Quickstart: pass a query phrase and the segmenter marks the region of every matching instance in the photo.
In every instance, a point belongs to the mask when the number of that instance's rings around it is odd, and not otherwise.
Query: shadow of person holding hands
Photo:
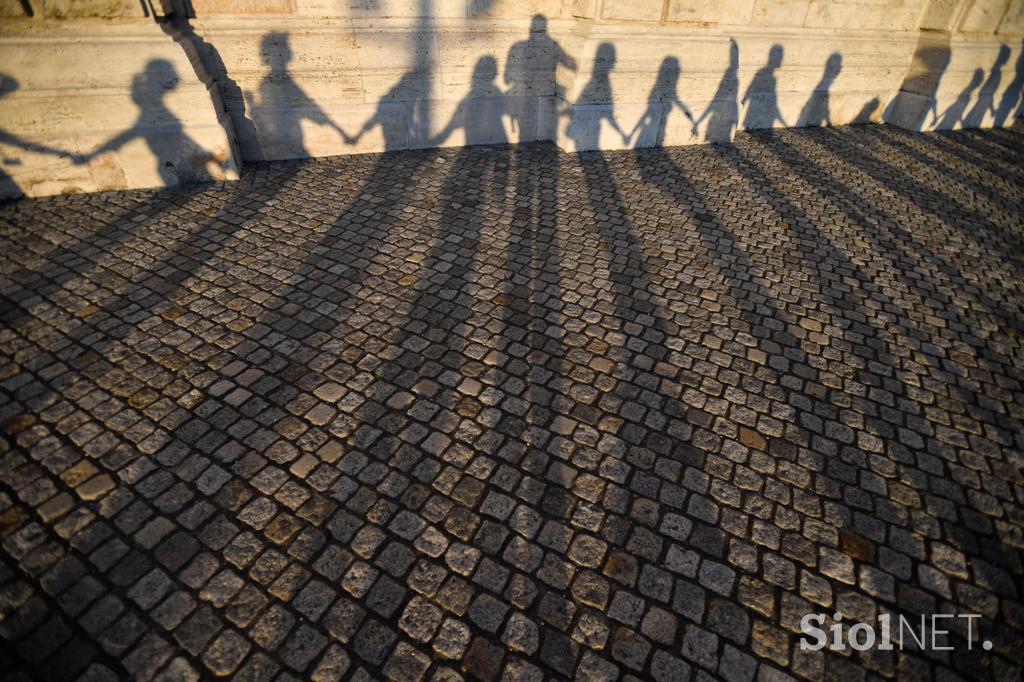
[[[422,127],[417,124],[419,103],[428,89],[429,74],[427,65],[418,65],[403,75],[379,100],[374,114],[364,122],[360,129],[352,136],[343,135],[347,144],[356,144],[368,132],[379,126],[384,140],[384,151],[392,151],[409,148],[416,137],[416,130]]]
[[[963,128],[977,128],[982,126],[986,115],[990,113],[996,115],[995,94],[998,90],[1002,77],[1002,68],[1010,58],[1010,48],[1006,45],[1001,45],[994,63],[988,77],[982,85],[975,103],[964,117],[963,122]]]
[[[636,147],[662,146],[664,142],[666,124],[673,107],[677,105],[690,122],[694,122],[692,113],[678,95],[678,83],[681,71],[679,60],[672,55],[663,59],[654,85],[649,95],[647,108],[627,137],[627,141],[632,138]]]
[[[259,98],[256,102],[251,92],[245,92],[246,103],[253,112],[253,118],[259,131],[264,160],[278,160],[311,156],[305,145],[301,122],[307,121],[334,129],[349,144],[350,138],[295,81],[287,68],[293,57],[288,34],[273,31],[262,38],[260,49],[262,61],[271,69],[261,82],[259,88]]]
[[[880,107],[880,98],[874,97],[863,105],[861,109],[850,122],[851,125],[869,124],[874,122],[876,113]]]
[[[616,62],[616,50],[612,44],[605,42],[598,46],[594,62],[592,74],[576,102],[566,113],[570,120],[566,133],[574,142],[576,151],[598,150],[600,140],[601,122],[606,119],[609,124],[620,136],[624,144],[628,145],[629,137],[621,128],[614,115],[614,106],[611,94],[610,73]]]
[[[506,144],[508,141],[503,122],[507,107],[504,96],[496,82],[498,72],[496,58],[487,54],[476,62],[471,79],[470,90],[460,102],[447,125],[428,141],[429,146],[440,146],[446,142],[456,130],[461,128],[464,132],[466,145],[492,144]]]
[[[932,129],[945,130],[952,129],[963,120],[964,116],[975,90],[981,85],[984,78],[984,71],[978,67],[974,72],[970,81],[953,102],[940,114],[935,110],[931,124]]]
[[[165,185],[186,184],[210,179],[226,169],[228,158],[226,149],[222,154],[215,154],[194,141],[185,132],[181,121],[170,111],[165,100],[166,94],[177,87],[180,80],[174,65],[164,59],[155,59],[148,62],[144,71],[133,78],[131,89],[133,102],[139,107],[139,113],[135,123],[91,152],[75,158],[75,163],[83,164],[100,155],[116,151],[138,138],[143,138],[157,162],[157,173]]]
[[[771,47],[767,64],[756,72],[740,104],[749,104],[744,119],[743,127],[748,130],[774,127],[776,121],[780,122],[783,127],[789,127],[778,108],[777,81],[775,73],[782,63],[783,55],[783,46],[776,44]]]
[[[705,129],[704,140],[711,143],[726,143],[731,142],[739,121],[739,109],[737,101],[739,86],[738,74],[739,60],[739,49],[735,39],[730,38],[730,49],[729,64],[721,79],[711,102],[700,116],[693,122],[692,133],[696,136],[701,123],[707,118],[708,123]]]
[[[50,146],[29,141],[13,133],[0,129],[0,144],[30,152],[60,157],[75,157],[74,153]],[[0,200],[18,197],[22,192],[16,181],[7,172],[0,168]],[[5,97],[18,90],[20,86],[19,82],[13,77],[6,74],[0,74],[0,97]],[[21,159],[4,155],[0,162],[4,166],[17,166],[21,164]]]
[[[517,133],[519,142],[553,139],[556,118],[554,110],[548,111],[542,116],[540,107],[565,99],[564,89],[557,81],[557,67],[562,66],[572,71],[577,69],[576,61],[547,33],[547,17],[541,14],[532,17],[529,37],[512,45],[507,56],[504,77],[513,132]]]
[[[842,56],[838,53],[832,53],[826,63],[822,77],[801,111],[797,121],[797,126],[818,127],[826,126],[831,128],[832,124],[830,113],[830,88],[842,68]]]
[[[1019,102],[1024,94],[1024,40],[1021,46],[1015,66],[1015,70],[1013,78],[1001,96],[999,104],[993,112],[993,126],[1002,127],[1008,123],[1012,124],[1014,118],[1021,116],[1021,109],[1017,107]]]

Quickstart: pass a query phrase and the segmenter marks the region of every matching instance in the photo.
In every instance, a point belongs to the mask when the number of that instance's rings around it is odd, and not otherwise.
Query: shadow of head
[[[779,68],[782,64],[784,52],[782,45],[778,44],[774,44],[770,50],[767,64],[773,68]]]
[[[860,111],[851,122],[851,124],[862,124],[871,123],[874,119],[876,113],[880,106],[880,98],[875,97],[865,103]]]
[[[614,67],[616,62],[616,50],[613,44],[608,42],[600,44],[595,55],[594,66],[594,71],[607,71]]]
[[[984,78],[984,70],[978,67],[974,72],[970,81],[964,92],[968,93],[980,86]]]
[[[19,82],[12,76],[5,74],[0,74],[0,97],[2,97],[12,93],[18,90],[20,86]]]
[[[832,53],[827,60],[824,71],[824,78],[828,80],[834,79],[840,72],[842,68],[842,56],[838,53]]]
[[[281,32],[272,32],[265,35],[261,40],[260,51],[262,62],[273,69],[283,69],[292,59],[292,52],[290,47],[288,34]]]
[[[496,79],[498,74],[498,69],[497,62],[494,56],[490,55],[486,55],[479,58],[475,64],[471,80],[471,84],[474,89],[490,87]]]
[[[530,33],[546,33],[547,31],[548,21],[546,16],[542,14],[535,14],[531,20]]]
[[[134,76],[132,84],[132,100],[141,107],[148,101],[152,99],[153,94],[157,93],[161,96],[165,92],[176,88],[180,80],[179,76],[173,64],[164,59],[155,59],[148,62],[143,72]]]
[[[494,0],[471,0],[469,6],[471,15],[482,14],[488,12],[494,3]]]
[[[993,70],[999,69],[1006,64],[1009,60],[1011,53],[1009,46],[1002,44],[998,51],[996,59],[993,65]]]
[[[677,85],[681,70],[679,59],[673,56],[665,57],[660,66],[656,81],[658,88],[673,88]]]

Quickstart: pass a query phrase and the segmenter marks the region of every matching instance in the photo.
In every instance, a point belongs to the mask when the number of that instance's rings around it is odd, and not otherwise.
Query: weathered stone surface
[[[220,110],[217,86],[183,48],[180,35],[169,35],[149,18],[131,21],[42,23],[28,20],[6,22],[0,29],[0,60],[4,70],[0,94],[0,154],[3,158],[0,179],[0,198],[185,184],[198,181],[238,179],[238,159],[233,149],[233,132],[229,118]]]
[[[0,91],[0,150],[4,159],[0,197],[175,185],[200,180],[235,179],[239,163],[433,147],[549,141],[570,152],[731,141],[738,130],[885,122],[915,130],[1010,126],[1019,117],[1024,64],[1024,5],[1018,0],[723,0],[545,0],[393,0],[344,3],[321,0],[206,0],[189,3],[155,3],[160,27],[125,0],[45,3],[34,19],[25,15],[24,4],[0,7],[0,15],[14,16],[0,30],[0,58],[5,66]]]

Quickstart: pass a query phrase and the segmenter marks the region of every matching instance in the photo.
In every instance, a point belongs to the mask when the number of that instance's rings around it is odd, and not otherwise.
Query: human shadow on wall
[[[370,268],[381,253],[384,241],[413,215],[428,215],[433,209],[429,202],[423,204],[413,192],[421,169],[437,157],[435,152],[427,151],[398,156],[387,154],[378,156],[363,177],[355,195],[324,229],[317,231],[306,245],[308,256],[300,268],[307,278],[313,273],[325,278],[326,299],[309,284],[297,282],[278,292],[279,306],[267,316],[267,323],[299,340],[316,333],[339,334],[358,305],[357,291],[371,274]],[[406,149],[424,141],[423,132],[431,126],[429,98],[432,84],[432,54],[416,51],[412,65],[379,101],[376,111],[352,137],[337,129],[351,145],[379,125],[382,132],[386,152]],[[433,33],[430,0],[421,0],[416,35],[425,37]],[[321,313],[324,303],[334,310]]]
[[[325,113],[322,109],[298,84],[290,72],[289,67],[294,55],[289,44],[289,34],[278,32],[265,34],[260,43],[260,59],[270,69],[259,85],[259,96],[257,100],[250,92],[244,94],[259,136],[262,158],[266,160],[278,160],[313,156],[305,145],[302,125],[305,121],[332,128],[346,141],[350,139],[347,133]]]
[[[933,114],[933,121],[938,117],[937,106],[935,98],[942,78],[951,60],[950,38],[949,33],[924,31],[920,34],[910,66],[898,92],[887,105],[882,116],[883,120],[914,131],[920,131],[924,129],[929,111]]]
[[[929,127],[945,130],[953,129],[963,122],[965,113],[973,96],[974,91],[981,85],[984,78],[984,71],[980,68],[975,70],[970,81],[958,95],[954,101],[940,114],[936,111]]]
[[[426,143],[433,147],[442,144],[457,130],[463,130],[466,142],[451,156],[433,152],[415,152],[416,156],[431,154],[438,161],[450,165],[438,197],[437,216],[432,212],[423,237],[429,245],[417,274],[408,276],[413,295],[402,307],[409,312],[398,325],[392,342],[404,350],[382,368],[377,377],[410,396],[414,393],[429,401],[434,398],[434,390],[423,390],[421,382],[442,381],[439,374],[452,371],[475,376],[466,367],[474,362],[466,353],[473,340],[470,319],[478,303],[474,297],[474,265],[489,254],[479,254],[485,215],[499,211],[506,199],[510,150],[509,146],[474,147],[490,141],[505,142],[502,118],[504,102],[495,82],[497,75],[497,61],[489,55],[477,60],[468,93],[460,102],[449,123]]]
[[[358,284],[365,275],[366,258],[372,257],[379,244],[372,229],[357,235],[358,246],[335,244],[341,237],[352,237],[352,232],[366,221],[366,215],[386,206],[385,216],[395,218],[411,198],[406,191],[415,176],[415,170],[429,158],[430,154],[417,154],[402,162],[381,158],[367,175],[359,194],[320,241],[321,248],[317,255],[355,261],[352,267],[340,270],[340,276]],[[162,92],[177,85],[177,76],[171,64],[155,59],[133,83],[133,94],[144,108],[139,120],[174,121],[170,129],[178,135],[167,135],[167,128],[163,130],[164,139],[150,142],[158,156],[165,148],[205,155],[205,151],[188,138],[178,121],[164,107],[160,98],[144,97],[153,87]],[[216,239],[223,238],[223,231],[230,222],[229,235],[242,228],[245,223],[232,216],[237,209],[240,197],[249,197],[244,203],[251,206],[264,206],[272,202],[300,166],[294,164],[284,164],[262,170],[273,179],[254,192],[248,181],[232,188],[235,194],[213,216],[199,221],[197,233]],[[181,252],[188,251],[187,267],[176,266],[172,280],[162,282],[149,278],[145,285],[130,287],[132,299],[117,297],[108,303],[115,309],[119,306],[133,306],[136,299],[164,303],[191,274],[216,255],[214,249],[200,250],[184,243],[172,246],[170,253],[161,257],[163,261],[179,263]],[[107,247],[132,240],[137,227],[115,220],[104,226],[99,233],[86,235],[81,242],[59,248],[57,253],[48,254],[48,266],[75,257],[83,244],[101,241]],[[82,275],[87,262],[70,268],[59,267],[56,277],[46,272],[42,294],[59,290],[62,285]],[[93,155],[114,149],[145,133],[136,125],[103,145]],[[289,302],[306,300],[305,288],[293,287],[280,293],[285,316],[294,315],[296,306],[287,306]],[[13,302],[4,309],[4,322],[11,325],[30,314]],[[166,190],[170,200],[161,204],[161,210],[173,215],[179,201],[174,203],[175,191]],[[118,339],[103,335],[96,346],[101,353]],[[34,281],[35,270],[24,269],[15,279],[21,281]],[[419,78],[429,78],[429,69],[419,63],[413,71]],[[323,328],[328,323],[310,310],[311,321]],[[268,323],[279,323],[282,313],[268,313]],[[96,333],[87,319],[82,324],[83,334]],[[408,138],[407,133],[391,138],[396,142]],[[148,221],[159,220],[159,213],[148,215]],[[169,162],[161,165],[161,169],[173,167]],[[301,320],[294,319],[288,326],[293,326]],[[423,21],[429,22],[429,12]]]
[[[586,151],[600,149],[601,121],[607,121],[611,128],[619,134],[624,145],[628,143],[628,137],[616,121],[609,74],[616,64],[616,50],[612,44],[607,42],[599,45],[593,62],[591,76],[574,105],[566,111],[569,121],[566,134],[574,142],[576,151]]]
[[[506,58],[504,81],[507,86],[508,110],[514,132],[518,131],[518,142],[553,140],[557,129],[557,115],[556,108],[565,98],[565,92],[557,78],[557,70],[559,66],[575,71],[577,67],[576,61],[547,33],[547,16],[539,14],[532,17],[529,37],[512,45]]]
[[[874,123],[874,118],[876,113],[880,107],[880,98],[874,97],[863,105],[861,109],[853,118],[850,123],[852,125],[860,125]]]
[[[972,107],[963,117],[963,128],[977,128],[982,126],[987,115],[996,113],[995,100],[996,92],[998,92],[1002,76],[1002,68],[1008,62],[1011,51],[1007,45],[1001,45],[998,51],[996,59],[985,81],[980,88],[977,99]]]
[[[26,140],[15,134],[4,130],[0,130],[0,143],[8,146],[35,153],[61,157],[72,156],[72,152],[67,151],[50,146],[36,143]],[[0,202],[19,197],[23,193],[16,182],[7,172],[3,170],[2,166],[15,166],[20,165],[20,159],[12,157],[6,157],[0,160]],[[0,98],[5,97],[18,90],[19,84],[15,78],[6,74],[0,74]]]
[[[697,134],[700,124],[707,118],[707,125],[704,132],[704,141],[711,143],[730,143],[739,123],[739,106],[737,101],[739,96],[739,80],[738,76],[739,60],[739,48],[734,38],[730,38],[729,63],[716,89],[713,99],[701,115],[693,123],[693,134]]]
[[[678,87],[681,70],[679,59],[671,56],[663,59],[654,84],[648,98],[647,107],[631,132],[624,138],[627,142],[631,141],[636,147],[662,146],[664,142],[666,124],[673,107],[678,107],[692,124],[696,126],[691,112],[678,95]]]
[[[191,313],[187,306],[195,300],[188,281],[215,262],[221,271],[230,265],[218,261],[221,243],[236,241],[252,224],[246,219],[255,213],[275,215],[275,225],[294,223],[296,211],[310,210],[297,204],[309,198],[289,181],[306,164],[282,163],[252,169],[252,174],[265,176],[258,182],[250,182],[251,176],[211,197],[200,192],[195,212],[175,213],[185,195],[176,192],[171,211],[161,218],[136,212],[118,225],[112,237],[127,242],[139,235],[169,247],[151,253],[156,263],[139,266],[128,262],[116,273],[129,272],[113,291],[97,290],[88,300],[97,304],[83,316],[60,315],[68,345],[60,353],[82,385],[124,383],[127,372],[161,373],[163,364],[192,394],[203,408],[188,417],[192,430],[155,433],[156,445],[146,450],[160,466],[160,473],[181,488],[190,481],[179,467],[197,446],[197,433],[206,433],[204,450],[223,444],[238,448],[232,454],[220,449],[216,457],[238,487],[253,473],[251,460],[239,461],[240,453],[250,447],[264,452],[273,441],[263,440],[294,394],[279,386],[303,378],[312,359],[302,342],[315,333],[340,332],[338,325],[347,309],[330,309],[340,303],[351,303],[346,294],[367,277],[380,250],[379,238],[411,216],[402,209],[415,200],[410,190],[419,166],[435,157],[431,151],[379,160],[335,222],[325,231],[308,236],[309,223],[287,244],[277,233],[269,235],[287,254],[300,245],[309,248],[309,258],[283,280],[268,277],[264,311],[233,354],[203,345],[218,332],[188,329],[195,344],[184,353],[165,345],[159,350],[171,354],[156,356],[133,345],[140,321],[179,336],[186,332]],[[259,398],[234,407],[217,401],[222,397],[201,376],[220,375],[225,355],[254,371],[263,372],[267,401]],[[266,427],[253,434],[228,429],[227,424],[271,406]],[[234,524],[238,508],[219,500],[206,508],[210,524]],[[103,234],[91,233],[82,238],[86,248],[109,246]],[[54,380],[38,400],[62,399],[61,385]],[[105,469],[113,473],[126,462],[112,454],[113,461],[95,460]],[[128,556],[125,564],[145,567],[149,563],[136,552]],[[14,302],[13,313],[33,313]],[[268,235],[248,232],[255,244]],[[118,677],[131,677],[114,662]],[[118,394],[110,402],[127,407]],[[132,362],[131,370],[122,369],[120,362]],[[166,226],[171,236],[158,230]]]
[[[605,154],[600,151],[584,151],[575,156],[583,175],[587,198],[597,223],[596,246],[607,272],[611,307],[609,322],[620,336],[621,350],[618,354],[630,367],[627,372],[638,371],[645,377],[636,381],[656,391],[661,383],[654,374],[663,370],[671,373],[673,368],[659,363],[667,362],[672,353],[666,342],[678,334],[679,328],[660,307],[643,250],[643,241],[621,195]],[[611,100],[608,73],[614,64],[614,50],[605,50],[602,67],[595,66],[592,84],[588,83],[577,104],[593,102],[592,92]],[[665,450],[665,443],[653,448],[660,454],[673,456],[685,463],[696,465],[697,452],[687,443],[679,442]],[[594,117],[594,124],[588,123],[576,139],[586,142],[597,137],[593,129],[599,125],[601,118]],[[668,401],[660,407],[671,412],[672,397],[659,396],[657,401]],[[656,83],[652,99],[668,94],[661,91],[662,84]],[[633,400],[637,395],[620,395],[623,400]],[[622,382],[620,389],[632,391]],[[609,122],[617,130],[613,117]],[[633,445],[653,445],[637,442]]]
[[[146,64],[144,72],[133,77],[131,86],[132,100],[140,110],[135,123],[126,130],[114,136],[93,150],[76,158],[76,163],[85,163],[104,154],[116,151],[133,141],[142,137],[156,161],[156,171],[164,185],[172,186],[204,181],[216,176],[216,170],[211,174],[211,168],[223,170],[229,160],[227,149],[222,156],[216,156],[188,136],[182,123],[169,109],[165,100],[166,94],[177,88],[180,78],[173,64],[163,59],[153,59]]]
[[[672,485],[656,483],[648,471],[657,464],[666,469],[702,471],[707,463],[701,448],[716,438],[708,421],[692,423],[683,392],[701,381],[681,354],[683,329],[667,308],[666,276],[649,263],[640,226],[627,207],[604,151],[583,151],[569,157],[573,165],[560,175],[577,182],[582,173],[582,188],[563,192],[569,216],[586,216],[584,221],[573,220],[569,227],[573,253],[569,257],[586,276],[588,336],[594,340],[592,347],[603,356],[604,366],[595,381],[594,407],[580,404],[571,415],[589,427],[610,428],[617,452],[603,462],[600,471],[614,480],[616,467],[628,465],[638,470],[620,496],[605,498],[613,513],[599,533],[610,548],[600,570],[620,582],[661,570],[660,540],[653,549],[629,523],[615,523],[614,514],[642,515],[646,507],[662,504],[679,509],[685,496],[672,494]],[[724,562],[726,549],[725,532],[711,524],[696,520],[686,533],[688,546]],[[607,75],[614,63],[614,52],[598,49],[604,63],[594,67],[592,82],[586,85],[576,106],[612,98]],[[584,119],[578,110],[570,112],[577,127],[573,140],[582,147],[596,139],[599,127],[610,108]],[[557,649],[566,664],[556,670],[565,675],[572,674],[571,662],[578,654],[574,647],[564,646]],[[613,634],[612,651],[630,640],[622,628]],[[694,589],[677,588],[677,603],[694,594]],[[657,101],[670,95],[659,88],[650,98]],[[586,463],[586,449],[576,457]],[[575,438],[587,436],[582,427]]]
[[[871,240],[869,253],[888,258],[892,253],[905,256],[901,266],[913,272],[903,283],[915,297],[922,287],[915,271],[919,252],[933,256],[906,231],[893,240],[884,228],[899,225],[895,219],[877,221],[886,208],[866,205],[840,183],[828,182],[829,171],[798,151],[788,140],[796,137],[824,141],[824,135],[835,141],[822,145],[823,158],[834,156],[841,130],[822,132],[790,132],[750,136],[758,145],[738,145],[722,152],[723,158],[734,158],[733,169],[742,177],[742,187],[754,189],[794,234],[799,261],[817,271],[822,292],[830,287],[835,272],[852,272],[857,281],[872,282],[875,266],[847,256],[843,236],[833,236],[832,220],[823,221],[818,209],[823,198],[862,227],[862,235]],[[920,306],[903,302],[884,290],[864,288],[862,293],[850,289],[831,307],[853,323],[840,332],[867,364],[856,371],[855,381],[895,395],[898,407],[907,414],[907,424],[922,425],[920,409],[906,409],[914,404],[902,398],[915,396],[917,382],[885,371],[883,365],[903,355],[907,346],[916,347],[915,341],[930,340],[928,333],[914,325],[919,307],[931,307],[936,317],[952,320],[953,329],[977,329],[973,322],[950,315],[951,310],[925,295],[918,298]],[[964,382],[948,377],[950,395],[968,405],[990,404],[977,392],[972,381]],[[911,186],[916,194],[921,189],[899,168],[891,166],[875,177],[887,190],[895,186],[904,191]],[[981,285],[980,302],[1002,318],[1001,323],[1016,326],[1020,322],[988,297]],[[975,539],[969,528],[961,526],[947,530],[947,536],[956,546],[969,547]],[[866,144],[848,158],[852,168],[868,170],[872,161],[865,157],[874,146]],[[873,418],[870,428],[890,444],[897,435],[891,426]],[[821,198],[807,198],[797,184],[822,185]],[[885,318],[872,311],[877,308],[894,311],[901,327],[890,327]],[[967,353],[982,357],[990,352],[982,341],[970,336],[974,348]],[[924,200],[920,208],[947,206],[937,194]],[[939,268],[956,278],[956,270],[939,258]],[[784,161],[790,168],[781,170],[771,157]],[[913,510],[903,506],[897,509],[906,518]],[[929,363],[938,368],[943,361],[929,359]],[[863,297],[872,298],[863,305],[856,300]],[[918,427],[922,437],[931,433]],[[856,141],[861,137],[844,135]],[[850,452],[844,448],[844,460]],[[935,290],[942,291],[941,281]],[[899,458],[898,450],[891,457]]]
[[[1020,117],[1024,106],[1023,101],[1018,108],[1018,103],[1024,96],[1024,40],[1022,42],[1014,70],[1014,76],[1001,96],[999,104],[993,111],[993,125],[999,127],[1012,123],[1012,119]]]
[[[774,127],[776,121],[780,122],[784,128],[789,126],[782,116],[778,106],[777,85],[776,71],[780,68],[783,60],[784,50],[783,45],[775,44],[770,49],[767,64],[756,72],[741,102],[747,106],[743,124],[744,129],[748,130]]]
[[[429,83],[430,77],[428,69],[424,66],[418,66],[404,74],[379,100],[373,115],[364,122],[357,132],[346,140],[350,144],[357,144],[362,137],[376,128],[380,126],[385,152],[407,149],[414,145],[416,138],[415,131],[423,128],[417,122],[419,114],[417,105],[424,97],[424,83]]]
[[[456,130],[463,130],[465,145],[496,144],[506,144],[508,140],[503,122],[508,108],[506,99],[496,81],[498,75],[497,62],[493,56],[487,54],[476,62],[471,78],[470,90],[458,104],[447,125],[430,139],[428,146],[442,146]]]
[[[830,114],[830,88],[842,69],[842,56],[838,53],[834,53],[829,56],[821,79],[814,89],[801,111],[796,124],[799,127],[810,127],[831,126],[832,122]]]
[[[1005,240],[1010,253],[1019,253],[1020,249],[1015,237],[1003,230],[986,218],[963,207],[957,200],[949,199],[943,200],[933,190],[915,181],[865,149],[856,165],[858,169],[885,184],[887,177],[907,176],[897,188],[899,192],[921,209],[931,213],[944,222],[951,225],[966,225],[972,222],[997,239]],[[983,70],[975,71],[974,78],[958,99],[942,116],[950,126],[960,118],[972,91],[982,82]],[[1019,325],[1019,320],[982,292],[978,293],[984,305],[1011,326]],[[926,164],[929,169],[935,168],[934,160],[925,158],[891,137],[886,130],[879,130],[877,134],[890,138],[893,145]],[[812,175],[826,173],[809,158],[801,157],[801,166],[790,164],[795,171],[812,165],[815,169]],[[796,156],[796,150],[781,137],[773,141],[774,146],[764,148],[787,150]],[[953,266],[939,259],[944,272],[955,278],[959,273]],[[830,195],[844,196],[850,194],[842,185],[834,184]],[[834,134],[836,142],[850,140],[862,147],[858,137]],[[953,170],[948,168],[947,172],[953,180],[967,180]],[[978,239],[974,230],[966,229],[963,233],[972,240]],[[949,215],[937,213],[936,206],[943,206],[948,209]],[[909,239],[910,231],[900,232],[900,238]],[[818,95],[817,90],[812,96],[812,100]],[[830,69],[826,66],[826,75]]]

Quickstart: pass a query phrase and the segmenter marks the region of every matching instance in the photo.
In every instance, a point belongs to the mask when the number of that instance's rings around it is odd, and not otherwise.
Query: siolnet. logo
[[[865,651],[874,647],[881,651],[903,650],[905,644],[923,650],[955,650],[946,638],[954,621],[958,619],[966,619],[966,649],[973,650],[977,621],[981,619],[981,614],[941,614],[921,615],[918,623],[902,615],[895,616],[889,612],[877,616],[877,627],[871,623],[857,622],[847,626],[839,612],[832,615],[832,624],[824,628],[828,616],[823,613],[808,613],[801,618],[800,625],[803,636],[800,641],[800,649],[815,651],[825,648],[836,651],[851,649],[858,651]],[[980,644],[985,651],[992,649],[992,642],[987,639]]]

